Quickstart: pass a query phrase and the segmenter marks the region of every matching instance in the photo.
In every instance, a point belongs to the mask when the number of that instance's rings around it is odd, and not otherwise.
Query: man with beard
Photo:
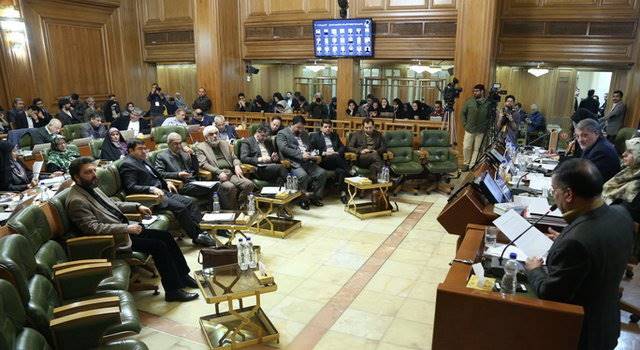
[[[133,202],[116,202],[105,195],[97,186],[96,166],[93,159],[89,157],[80,157],[71,162],[69,172],[75,183],[70,190],[65,205],[71,220],[84,235],[113,235],[117,250],[129,250],[150,254],[160,275],[165,294],[165,301],[190,301],[198,298],[198,294],[185,291],[183,288],[198,288],[196,281],[188,275],[190,270],[180,249],[169,232],[165,231],[149,229],[138,223],[130,222],[123,213],[138,213],[144,216],[152,215],[149,208]]]
[[[386,150],[386,145],[381,133],[375,129],[374,119],[366,118],[363,121],[363,129],[353,133],[350,137],[346,152],[352,152],[357,154],[357,159],[356,164],[358,167],[370,169],[370,179],[375,180],[380,172],[383,165],[383,155]]]

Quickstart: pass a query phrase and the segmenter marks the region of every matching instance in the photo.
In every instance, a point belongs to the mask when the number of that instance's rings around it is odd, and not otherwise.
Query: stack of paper
[[[524,234],[513,243],[519,248],[529,257],[542,257],[546,256],[553,243],[553,241],[536,228],[531,226],[531,224],[512,209],[495,220],[493,222],[496,227],[506,235],[509,240],[514,241],[519,235]]]
[[[528,207],[527,208],[530,216],[540,216],[545,214],[551,207],[548,202],[547,198],[537,197],[532,197],[516,195],[514,198],[514,202],[516,205]],[[562,217],[562,213],[558,208],[547,215],[549,216],[558,217]]]
[[[212,188],[220,182],[218,181],[192,181],[191,183],[197,186],[208,188]]]
[[[203,217],[202,221],[207,222],[233,222],[235,218],[236,213],[208,213],[203,216]]]
[[[360,176],[354,176],[356,177],[351,177],[345,178],[348,180],[355,183],[364,184],[370,184],[372,183],[370,179],[366,177]]]

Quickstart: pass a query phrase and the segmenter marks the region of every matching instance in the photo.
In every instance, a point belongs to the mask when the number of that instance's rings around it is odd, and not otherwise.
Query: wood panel
[[[561,18],[568,18],[576,20],[592,19],[613,20],[613,19],[634,18],[638,15],[639,5],[638,0],[622,0],[618,1],[606,0],[506,0],[501,2],[502,4],[501,12],[503,18],[513,18],[542,19],[547,20]]]
[[[338,109],[342,109],[347,105],[349,100],[353,99],[359,102],[360,98],[360,91],[361,91],[359,82],[360,74],[360,64],[359,60],[348,58],[343,58],[336,60],[338,61],[337,68],[338,68],[337,75],[337,102]],[[338,113],[338,118],[342,119],[344,117],[344,113]]]
[[[240,0],[240,12],[243,23],[259,23],[267,21],[272,23],[295,22],[304,22],[308,23],[310,20],[317,19],[333,18],[337,17],[338,11],[337,1],[329,0],[300,0],[296,1],[284,0]]]
[[[189,106],[196,97],[196,92],[198,88],[196,78],[196,68],[195,64],[168,65],[160,64],[156,66],[157,72],[157,82],[162,88],[165,93],[172,95],[176,92],[180,92]]]
[[[163,31],[170,31],[184,29],[193,30],[193,16],[194,12],[192,0],[141,0],[144,25],[144,32],[154,31],[158,32]]]
[[[414,18],[447,18],[452,19],[456,17],[456,9],[458,1],[454,0],[377,0],[373,1],[363,0],[350,1],[351,17],[373,17],[374,19],[391,18],[401,18],[405,19]]]

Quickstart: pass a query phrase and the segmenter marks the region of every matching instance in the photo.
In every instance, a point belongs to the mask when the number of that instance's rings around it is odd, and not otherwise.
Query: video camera
[[[499,95],[505,95],[508,93],[507,90],[501,90],[501,84],[499,83],[494,83],[489,91],[487,98],[490,102],[496,103],[501,101],[501,96]]]
[[[453,107],[456,98],[458,98],[463,89],[456,86],[459,82],[457,78],[453,78],[452,82],[446,85],[446,86],[443,92],[443,98],[447,107]]]

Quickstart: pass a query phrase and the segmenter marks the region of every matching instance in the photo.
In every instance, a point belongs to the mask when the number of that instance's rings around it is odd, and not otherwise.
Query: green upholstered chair
[[[393,158],[389,160],[391,171],[399,176],[418,175],[424,171],[422,164],[422,156],[420,152],[413,149],[413,135],[410,131],[404,130],[398,130],[396,131],[386,131],[383,135],[388,151],[393,154]]]
[[[96,298],[104,298],[102,302],[107,302],[119,311],[120,321],[110,324],[101,335],[102,339],[118,336],[134,335],[140,332],[141,326],[133,298],[128,292],[119,290],[97,291],[99,282],[111,274],[111,263],[103,259],[90,264],[78,263],[71,263],[61,264],[54,267],[54,277],[53,282],[37,272],[37,264],[31,249],[29,240],[20,234],[11,234],[0,239],[0,277],[10,282],[16,289],[31,325],[36,330],[47,338],[52,343],[53,338],[51,332],[50,323],[60,309],[55,309],[61,306],[66,306],[70,309],[82,304],[98,303]],[[75,340],[79,343],[86,341],[85,337],[96,337],[83,333],[78,333]]]
[[[100,159],[101,151],[102,146],[104,139],[93,139],[95,140],[91,140],[89,144],[92,156],[95,159]]]
[[[70,257],[60,243],[53,239],[59,239],[62,235],[56,236],[52,230],[51,224],[63,227],[69,227],[69,221],[66,215],[59,217],[60,223],[50,223],[42,206],[33,204],[25,208],[12,217],[7,224],[12,230],[28,239],[35,263],[36,273],[43,275],[49,280],[53,280],[55,273],[54,269],[55,265],[75,260],[84,259],[109,258],[113,253],[114,242],[112,237],[107,238],[99,236],[94,236],[84,242],[86,250],[91,252],[91,256],[75,257]],[[124,260],[117,259],[113,261],[113,273],[100,282],[97,286],[97,290],[128,290],[131,270]],[[68,234],[67,230],[61,234]]]
[[[635,137],[637,132],[635,128],[621,128],[616,135],[614,142],[615,147],[618,152],[618,154],[622,154],[626,149],[625,141]]]
[[[451,147],[449,132],[445,130],[423,130],[421,136],[421,150],[425,152],[426,156],[426,168],[429,174],[435,177],[435,188],[448,194],[452,190],[448,183],[450,179],[450,174],[458,172],[458,168],[457,153]],[[445,180],[446,184],[441,183]]]
[[[161,126],[152,128],[151,135],[156,145],[156,149],[166,148],[167,137],[170,133],[175,132],[181,135],[183,141],[187,142],[188,133],[186,127],[180,126]]]
[[[20,137],[19,142],[19,148],[22,149],[26,148],[30,149],[33,147],[33,143],[32,136],[30,132],[26,132]]]
[[[87,123],[80,123],[78,124],[73,124],[65,125],[62,129],[62,134],[68,142],[73,141],[71,140],[82,138],[81,133],[84,128],[89,124]]]
[[[248,136],[253,136],[258,128],[264,125],[261,123],[253,123],[255,124],[251,124],[248,129]]]
[[[51,349],[45,337],[32,328],[26,327],[27,323],[26,315],[24,307],[16,290],[8,281],[0,279],[0,349],[12,350],[23,349],[33,349],[44,350]]]

